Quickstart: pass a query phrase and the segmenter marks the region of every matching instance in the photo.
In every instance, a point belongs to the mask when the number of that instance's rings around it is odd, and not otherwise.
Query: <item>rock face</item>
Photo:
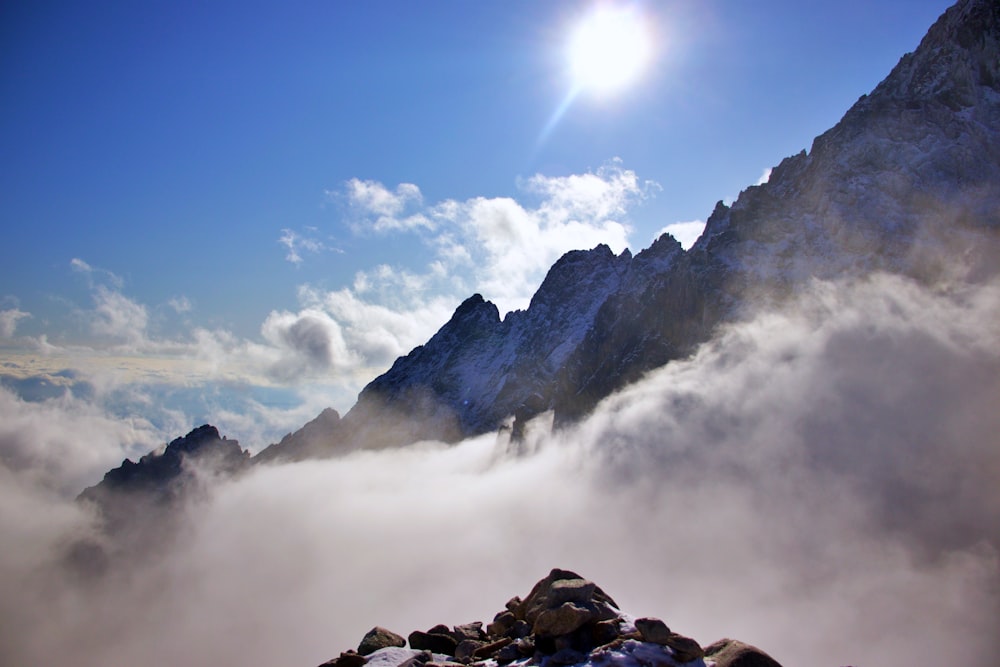
[[[298,430],[283,437],[281,441],[266,448],[253,457],[253,463],[262,463],[278,461],[300,460],[325,455],[329,455],[330,443],[337,440],[339,433],[342,429],[342,422],[339,413],[331,408],[326,408],[314,419]]]
[[[78,498],[82,501],[95,503],[111,527],[137,520],[142,512],[154,507],[166,509],[194,484],[194,468],[221,474],[232,474],[244,468],[249,462],[249,453],[241,448],[238,441],[222,437],[214,426],[204,425],[166,445],[162,452],[155,451],[145,455],[136,462],[126,459],[120,467],[110,470],[100,483],[83,491]]]
[[[422,665],[505,665],[517,661],[542,665],[612,664],[621,667],[672,667],[685,664],[704,665],[703,658],[708,657],[719,667],[781,667],[772,658],[755,647],[730,639],[719,640],[704,650],[694,639],[672,632],[662,620],[647,617],[633,620],[621,612],[613,599],[594,583],[569,570],[554,569],[534,586],[525,598],[513,597],[484,630],[481,622],[455,626],[438,625],[426,631],[415,631],[409,634],[410,651],[401,651],[401,643],[386,643],[384,648],[368,652],[362,649],[373,645],[371,637],[401,637],[382,628],[375,628],[365,636],[357,652],[347,651],[323,664],[353,667],[372,661],[383,667],[418,667]]]
[[[527,419],[551,409],[559,422],[585,416],[600,399],[652,369],[690,354],[722,324],[793,295],[813,278],[834,279],[888,270],[929,284],[952,279],[975,281],[996,273],[1000,251],[1000,7],[996,0],[960,0],[933,25],[914,53],[905,55],[877,89],[859,99],[836,126],[815,139],[810,149],[781,161],[766,183],[745,189],[731,206],[719,203],[708,219],[704,234],[688,252],[667,235],[633,257],[628,250],[616,257],[607,246],[567,253],[553,266],[528,307],[501,318],[496,306],[477,294],[462,302],[451,319],[424,345],[416,348],[367,386],[341,425],[327,430],[325,447],[318,445],[309,452],[332,454],[360,447],[397,446],[428,438],[450,441],[512,425],[516,436]]]

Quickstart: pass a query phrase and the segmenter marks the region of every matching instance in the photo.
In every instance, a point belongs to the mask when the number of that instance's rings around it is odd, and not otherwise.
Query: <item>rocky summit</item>
[[[758,648],[732,639],[722,639],[704,647],[695,640],[671,630],[662,619],[647,617],[635,618],[622,612],[615,601],[596,584],[571,571],[554,568],[546,577],[536,583],[526,597],[511,598],[488,625],[478,621],[451,627],[441,624],[424,631],[412,631],[407,638],[381,627],[375,627],[362,638],[357,648],[345,651],[320,666],[345,667],[437,667],[521,665],[612,667],[673,667],[681,665],[709,667],[780,667],[779,663]]]

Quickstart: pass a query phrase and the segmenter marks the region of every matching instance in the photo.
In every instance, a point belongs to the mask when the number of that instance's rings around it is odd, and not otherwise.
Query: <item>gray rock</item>
[[[705,654],[701,646],[693,639],[672,632],[666,643],[666,644],[672,651],[675,658],[678,662],[685,663],[703,658]]]
[[[572,571],[553,569],[548,576],[536,583],[532,590],[515,612],[517,618],[525,620],[533,625],[539,614],[548,609],[553,609],[567,602],[573,602],[582,607],[590,606],[598,620],[608,620],[618,615],[613,611],[618,605],[601,589]]]
[[[510,629],[514,627],[518,620],[513,612],[509,611],[499,612],[495,617],[494,621],[487,626],[487,633],[489,637],[494,638],[505,636]]]
[[[671,635],[671,631],[661,619],[645,617],[636,620],[635,625],[643,641],[662,645],[666,645]]]
[[[398,667],[422,667],[434,659],[430,651],[422,651],[401,663]]]
[[[531,626],[526,621],[518,620],[507,632],[505,635],[513,639],[518,639],[526,637],[531,634]]]
[[[415,631],[411,633],[408,638],[409,644],[412,649],[452,656],[457,648],[457,642],[446,627],[447,634],[436,632],[427,632]],[[431,630],[440,629],[436,627]]]
[[[715,667],[782,667],[779,663],[766,653],[751,645],[732,639],[722,639],[705,648],[705,656],[715,662]]]
[[[473,656],[478,659],[486,659],[494,656],[499,651],[513,642],[513,640],[509,638],[501,638],[500,640],[483,645],[476,650]]]
[[[547,599],[550,608],[568,602],[573,602],[583,604],[591,601],[596,589],[596,584],[581,578],[576,579],[566,579],[553,582],[549,588]]]
[[[605,645],[617,639],[620,635],[620,622],[617,620],[605,620],[599,622],[594,625],[592,635],[593,642],[595,646],[600,646]]]
[[[347,651],[342,653],[337,657],[321,664],[320,667],[361,667],[366,664],[367,658],[353,651]]]
[[[480,647],[488,646],[487,642],[471,639],[462,639],[457,645],[454,652],[454,657],[460,661],[472,659]]]
[[[467,639],[482,641],[486,640],[487,636],[483,629],[483,623],[478,621],[471,623],[455,626],[452,633],[456,640],[460,641]]]
[[[376,626],[365,635],[361,641],[357,650],[358,655],[366,656],[380,649],[388,647],[405,647],[406,643],[405,638],[393,632],[382,627]]]
[[[511,643],[502,648],[494,654],[494,659],[496,659],[499,664],[506,664],[522,658],[523,657],[518,647],[515,643]]]
[[[569,634],[574,632],[596,617],[594,612],[571,602],[566,602],[553,609],[545,609],[538,614],[531,631],[539,637],[555,637]]]

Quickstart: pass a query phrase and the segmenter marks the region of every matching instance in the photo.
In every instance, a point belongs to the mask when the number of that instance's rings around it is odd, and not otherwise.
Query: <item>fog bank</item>
[[[435,625],[487,620],[554,567],[570,568],[598,582],[629,614],[657,616],[705,645],[726,635],[758,645],[786,665],[996,665],[1000,622],[1000,336],[1000,290],[995,285],[928,291],[902,279],[882,277],[843,287],[819,282],[804,292],[796,307],[729,328],[689,361],[671,364],[601,404],[594,415],[578,427],[552,434],[541,419],[519,447],[491,434],[449,447],[433,443],[333,460],[266,467],[222,484],[184,510],[180,532],[158,550],[93,582],[76,580],[58,565],[67,543],[89,530],[90,517],[34,483],[32,475],[0,468],[0,615],[0,661],[4,664],[178,664],[315,665],[351,647],[376,623],[403,634]]]

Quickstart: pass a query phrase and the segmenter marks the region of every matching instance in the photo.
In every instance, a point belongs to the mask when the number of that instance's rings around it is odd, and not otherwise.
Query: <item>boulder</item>
[[[357,650],[358,655],[366,656],[380,649],[388,647],[405,647],[406,643],[406,639],[401,636],[382,627],[376,626],[365,635],[361,641]]]
[[[601,607],[600,614],[603,620],[618,616],[611,609],[617,609],[617,604],[602,590],[592,582],[587,581],[574,572],[556,568],[552,570],[548,576],[538,582],[514,613],[518,618],[533,624],[540,612],[557,607],[566,602],[574,602],[581,605],[588,604]]]
[[[573,602],[566,602],[555,608],[542,610],[536,617],[532,629],[533,634],[542,638],[566,635],[574,632],[596,617],[594,612]]]
[[[398,665],[398,667],[423,667],[434,658],[433,657],[430,651],[420,651]]]
[[[602,646],[614,641],[621,635],[620,620],[605,620],[595,624],[592,631],[593,644],[596,646]]]
[[[509,638],[501,638],[500,640],[480,646],[473,654],[476,659],[487,659],[492,657],[503,648],[511,644],[513,640]]]
[[[705,654],[703,649],[694,639],[674,633],[673,632],[667,640],[665,645],[669,647],[673,653],[675,660],[681,663],[685,663],[703,658]]]
[[[549,588],[547,597],[549,606],[560,605],[567,602],[573,602],[583,604],[591,601],[596,590],[596,584],[581,578],[554,581]]]
[[[471,660],[479,649],[489,645],[485,642],[472,639],[462,639],[457,645],[453,656],[459,661]]]
[[[715,663],[715,667],[782,667],[779,663],[767,654],[754,646],[732,639],[722,639],[705,648],[705,657],[709,658]]]
[[[412,649],[446,655],[453,656],[457,647],[458,643],[452,635],[446,626],[436,626],[427,632],[415,631],[411,633],[408,637],[409,644]],[[442,627],[445,632],[440,632]]]
[[[518,647],[514,642],[505,646],[495,653],[493,657],[499,664],[507,664],[520,659],[523,657]]]
[[[661,619],[645,617],[637,619],[634,623],[642,641],[664,645],[666,645],[671,635],[671,631],[668,627]]]
[[[460,642],[466,639],[481,641],[485,641],[487,636],[483,629],[483,623],[477,620],[476,622],[455,626],[452,633],[456,640]]]
[[[367,662],[367,658],[351,650],[339,654],[341,655],[324,663],[319,667],[362,667]]]
[[[508,610],[497,614],[494,619],[494,621],[487,626],[487,633],[490,638],[497,638],[505,636],[514,626],[518,621],[514,613]]]

